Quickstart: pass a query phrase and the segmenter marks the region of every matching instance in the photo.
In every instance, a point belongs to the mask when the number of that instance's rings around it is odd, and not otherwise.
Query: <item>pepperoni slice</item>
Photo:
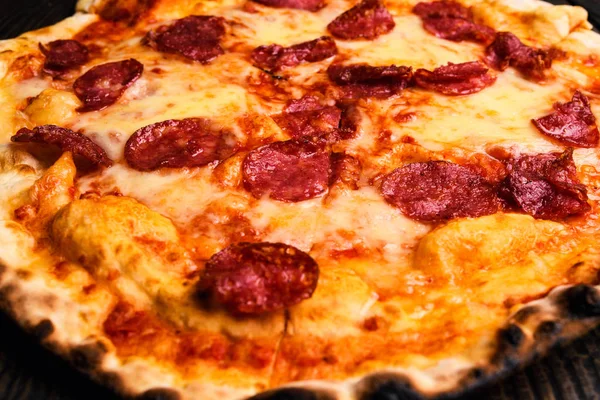
[[[599,140],[599,131],[596,123],[596,119],[591,110],[588,98],[581,92],[578,89],[573,96],[571,102],[564,103],[557,103],[553,106],[556,112],[540,118],[532,119],[533,123],[540,132],[561,142],[570,145],[581,147],[597,147]]]
[[[299,99],[289,101],[284,109],[283,113],[274,117],[275,122],[281,127],[283,131],[295,138],[306,136],[317,137],[334,130],[338,128],[342,111],[335,106],[322,105],[316,96],[307,95]]]
[[[168,120],[152,124],[139,129],[129,138],[125,146],[124,155],[127,162],[132,168],[142,171],[149,171],[164,167],[172,168],[195,167],[203,166],[213,161],[225,159],[232,153],[235,146],[235,140],[232,135],[225,134],[208,120],[200,118],[189,118],[180,120]]]
[[[25,128],[21,128],[15,135],[10,138],[12,142],[24,143],[29,142],[54,145],[60,148],[63,152],[68,151],[81,156],[95,165],[99,165],[107,167],[112,165],[112,161],[103,149],[86,136],[78,132],[75,132],[69,129],[53,125],[44,125],[36,127],[32,130]]]
[[[285,309],[311,297],[317,286],[319,274],[319,268],[316,262],[306,253],[292,246],[281,243],[241,243],[233,244],[213,255],[206,264],[204,275],[199,284],[201,292],[209,294],[230,312],[237,315],[257,315]]]
[[[148,32],[145,38],[146,42],[154,49],[161,52],[179,54],[189,59],[203,63],[207,63],[222,54],[223,50],[219,43],[220,38],[225,34],[225,20],[221,17],[192,15],[187,17],[177,20],[171,24],[161,26],[154,30]]]
[[[485,59],[486,63],[495,69],[502,71],[506,69],[510,66],[514,67],[526,77],[533,80],[542,80],[545,76],[544,70],[551,68],[554,53],[540,49],[535,49],[524,44],[513,34],[509,32],[500,32],[496,34],[495,40],[486,48],[486,55]]]
[[[419,3],[413,8],[413,12],[421,17],[425,29],[436,36],[447,40],[458,41],[468,40],[476,42],[489,43],[494,40],[495,32],[493,29],[487,26],[478,24],[473,21],[473,15],[469,9],[454,1],[436,1],[432,2],[425,2]]]
[[[276,8],[285,8],[298,9],[312,11],[316,11],[320,9],[325,6],[325,0],[253,0],[256,2],[268,6]]]
[[[498,211],[500,204],[494,188],[479,175],[467,167],[443,161],[431,161],[414,163],[395,169],[382,180],[381,192],[385,200],[390,204],[400,209],[402,213],[413,219],[424,221],[438,221],[464,217],[477,217],[492,214]]]
[[[494,40],[495,32],[493,29],[484,25],[477,24],[471,21],[460,18],[445,17],[441,18],[427,18],[423,19],[423,27],[429,32],[440,38],[455,41],[461,41],[468,40],[480,43],[489,43]]]
[[[496,76],[489,74],[488,69],[484,64],[478,61],[474,61],[458,64],[449,63],[445,66],[439,67],[431,71],[424,69],[419,69],[415,72],[414,77],[416,84],[420,87],[447,95],[464,95],[478,92],[491,85],[496,81]]]
[[[357,190],[362,170],[362,167],[360,161],[354,157],[343,153],[331,153],[331,165],[332,171],[329,182],[330,187],[336,184],[341,184],[353,190]]]
[[[508,194],[513,202],[526,213],[536,218],[545,219],[559,220],[569,216],[584,213],[592,209],[587,202],[587,191],[585,186],[580,183],[572,156],[573,149],[569,149],[562,153],[552,153],[528,155],[522,155],[510,161],[507,167],[509,173],[504,183],[504,195]]]
[[[407,87],[411,80],[412,76],[412,67],[390,65],[392,66],[375,67],[364,64],[354,64],[350,65],[332,64],[327,71],[329,79],[338,85],[343,86],[345,97],[352,98],[369,97],[386,98],[400,92]]]
[[[253,50],[251,57],[255,65],[267,71],[275,71],[280,70],[286,67],[293,67],[304,61],[309,62],[315,62],[323,60],[337,54],[337,47],[335,41],[326,35],[314,40],[305,42],[288,47],[284,47],[275,44],[266,46],[260,46]]]
[[[143,71],[143,65],[138,61],[134,59],[120,61],[107,63],[95,66],[82,75],[74,82],[73,87],[75,95],[83,102],[83,106],[77,110],[83,112],[94,111],[103,109],[113,104],[121,97],[125,90],[135,82],[141,75]]]
[[[81,43],[75,40],[57,40],[49,43],[45,46],[40,43],[39,47],[46,59],[42,70],[47,74],[54,77],[59,77],[69,70],[84,64],[89,60],[89,52],[87,47]]]
[[[364,0],[358,4],[337,17],[333,21],[329,23],[327,27],[334,37],[342,39],[357,39],[361,38],[368,39],[374,39],[381,35],[389,32],[395,27],[395,23],[391,15],[382,3],[378,0]]]
[[[242,169],[244,186],[254,197],[259,198],[267,195],[276,200],[290,202],[297,202],[307,200],[319,196],[327,191],[329,178],[331,173],[330,166],[329,153],[323,144],[303,139],[295,139],[286,141],[272,143],[258,148],[250,152],[243,161]]]
[[[413,13],[423,18],[444,18],[448,17],[455,18],[459,18],[467,20],[472,20],[473,16],[470,10],[459,3],[452,1],[434,1],[432,2],[419,2],[413,9]]]

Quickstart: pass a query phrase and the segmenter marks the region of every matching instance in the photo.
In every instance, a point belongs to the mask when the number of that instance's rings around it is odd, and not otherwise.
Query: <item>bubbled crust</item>
[[[365,399],[375,397],[375,393],[386,388],[408,396],[416,393],[431,394],[438,391],[452,391],[472,386],[511,368],[514,364],[524,362],[534,351],[543,351],[558,338],[569,338],[577,335],[596,322],[597,291],[587,286],[579,286],[564,295],[559,288],[544,300],[539,300],[527,306],[524,311],[515,313],[498,336],[498,347],[490,361],[482,357],[482,362],[476,365],[467,364],[459,360],[448,360],[438,369],[432,368],[421,373],[407,370],[386,371],[384,364],[379,367],[382,372],[354,378],[337,383],[296,383],[294,388],[277,389],[258,395],[257,399],[296,398],[312,398],[325,399],[348,398]],[[103,383],[111,386],[123,393],[144,399],[160,397],[171,398],[244,398],[256,390],[240,390],[224,385],[220,387],[185,387],[184,383],[171,378],[170,372],[149,364],[144,365],[126,366],[115,355],[115,349],[103,341],[88,340],[81,335],[73,334],[78,329],[71,329],[71,336],[64,336],[73,325],[64,324],[55,309],[72,310],[81,308],[82,301],[72,301],[73,294],[66,294],[50,309],[41,306],[40,310],[56,317],[43,316],[32,306],[47,303],[47,293],[34,284],[16,276],[16,263],[1,268],[0,285],[2,292],[2,307],[11,310],[20,323],[36,334],[50,346]],[[554,22],[549,11],[549,23],[538,24],[535,29],[555,29],[552,34],[539,35],[556,40],[563,37],[582,21],[571,17]],[[41,170],[19,163],[19,181],[23,183],[40,174]],[[110,297],[89,307],[108,314],[116,300]],[[81,0],[79,7],[97,11],[106,1]],[[145,11],[137,6],[151,2],[119,1],[110,3],[121,4],[135,12]],[[163,0],[154,2],[157,8],[172,11],[174,2]],[[13,229],[9,235],[26,243],[28,239]],[[489,7],[502,16],[512,14],[499,7]],[[96,318],[90,318],[82,332],[89,328],[90,321],[102,321],[105,315]],[[62,297],[62,289],[54,288],[52,292]],[[573,8],[569,15],[581,14],[581,10]],[[541,3],[531,1],[531,11]],[[30,306],[21,300],[27,294]],[[186,13],[191,10],[180,10],[172,14]],[[372,329],[377,323],[367,324]],[[93,279],[85,274],[86,279]]]

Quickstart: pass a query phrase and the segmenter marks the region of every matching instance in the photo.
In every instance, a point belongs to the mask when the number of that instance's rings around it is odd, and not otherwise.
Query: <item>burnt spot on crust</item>
[[[497,350],[492,359],[492,363],[507,368],[513,368],[519,361],[519,347],[524,343],[526,336],[520,327],[514,323],[510,323],[505,327],[499,330],[497,336],[498,345]]]
[[[75,367],[82,370],[92,370],[100,365],[104,356],[107,352],[106,346],[101,342],[95,342],[78,346],[73,348],[70,353],[70,359]]]
[[[519,326],[511,323],[506,327],[499,331],[499,343],[508,346],[512,348],[517,348],[524,342],[525,336],[523,332]]]
[[[0,280],[1,280],[3,275],[6,273],[7,269],[6,265],[4,265],[1,261],[0,264]]]
[[[583,284],[579,284],[571,287],[563,291],[557,301],[557,305],[567,317],[578,319],[596,317],[600,316],[600,295],[596,289],[592,286]]]
[[[408,378],[401,374],[389,373],[376,373],[361,380],[356,389],[356,396],[357,400],[378,400],[391,399],[414,400],[421,400],[425,398],[417,392]]]
[[[43,340],[47,338],[54,332],[55,328],[52,322],[48,319],[44,319],[40,321],[40,322],[33,326],[31,331],[33,336],[39,340]]]
[[[96,377],[96,381],[100,384],[108,387],[112,387],[116,392],[121,393],[126,393],[127,391],[126,387],[121,377],[118,373],[112,372],[99,372],[95,375]]]
[[[540,311],[538,307],[534,306],[528,306],[522,308],[515,313],[513,317],[514,321],[515,321],[520,324],[522,324],[526,322],[529,318],[531,316],[536,314]]]
[[[316,389],[294,388],[284,388],[280,389],[272,390],[261,393],[250,398],[247,400],[336,400],[337,396],[327,391]]]
[[[16,289],[15,285],[10,283],[0,288],[0,309],[6,310],[11,316],[16,314],[14,307],[12,307],[9,299]]]
[[[557,336],[561,331],[562,327],[557,321],[548,320],[540,323],[537,328],[534,334],[534,338],[537,343],[539,341],[542,342],[555,340]]]
[[[167,388],[154,388],[150,389],[135,397],[136,400],[180,400],[181,398],[180,394],[175,390]]]
[[[470,370],[461,378],[459,383],[457,386],[459,393],[463,393],[463,387],[466,392],[472,393],[472,391],[477,390],[482,386],[486,385],[492,378],[493,380],[494,375],[489,373],[485,368],[481,367],[475,367]],[[437,400],[449,398],[454,398],[454,393],[450,393],[447,395],[442,395],[436,398]]]

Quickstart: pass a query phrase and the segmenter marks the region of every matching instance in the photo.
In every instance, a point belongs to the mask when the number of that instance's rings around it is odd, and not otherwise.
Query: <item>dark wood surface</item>
[[[35,340],[24,334],[10,318],[0,313],[0,400],[119,400],[109,389],[96,385],[85,376],[75,371],[63,360],[38,345]],[[466,396],[462,400],[488,399],[497,400],[519,399],[528,400],[559,400],[600,399],[600,328],[574,343],[556,348],[546,357],[515,373],[498,383],[483,388]],[[54,23],[73,13],[75,0],[0,0],[0,39],[13,37],[23,32]],[[600,28],[600,0],[577,0],[570,3],[585,6],[590,14],[590,21]],[[376,400],[404,400],[402,396],[392,393],[381,393]],[[565,0],[550,1],[556,4],[566,4]]]

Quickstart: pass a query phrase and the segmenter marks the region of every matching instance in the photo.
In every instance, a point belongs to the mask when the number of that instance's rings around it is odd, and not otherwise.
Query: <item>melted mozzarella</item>
[[[465,96],[452,97],[448,96],[434,96],[427,104],[422,104],[417,101],[415,106],[407,106],[401,111],[418,113],[416,120],[403,124],[396,124],[391,127],[396,135],[409,135],[425,146],[434,146],[439,143],[448,146],[456,146],[477,151],[483,150],[486,145],[492,144],[517,148],[522,151],[535,152],[545,152],[561,148],[542,134],[531,124],[531,119],[540,117],[552,112],[552,104],[559,100],[564,101],[571,98],[573,90],[559,82],[550,83],[542,85],[522,79],[515,71],[510,69],[498,75],[496,83],[478,93]],[[417,99],[423,93],[412,93]]]

